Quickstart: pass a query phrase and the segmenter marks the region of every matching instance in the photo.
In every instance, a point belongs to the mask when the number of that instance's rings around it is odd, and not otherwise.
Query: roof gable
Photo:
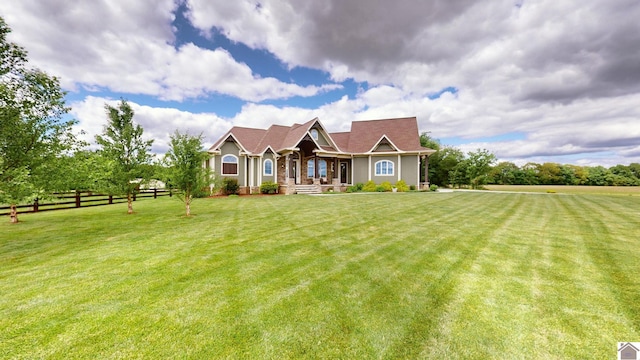
[[[382,135],[380,139],[369,152],[386,152],[390,151],[397,152],[398,148],[393,142],[388,139],[386,135]]]
[[[417,120],[414,116],[408,118],[386,119],[381,120],[355,121],[352,124],[347,151],[354,153],[366,153],[373,150],[383,137],[393,144],[396,149],[403,152],[412,151],[425,151],[426,149],[420,145]]]
[[[294,124],[290,129],[283,141],[281,145],[278,149],[280,150],[291,149],[295,148],[308,132],[311,127],[315,122],[318,118],[315,118],[303,124]]]
[[[266,129],[260,129],[241,127],[234,127],[222,137],[210,148],[210,152],[220,151],[220,147],[227,141],[235,141],[243,152],[254,155],[260,155],[269,149],[276,153],[296,149],[304,139],[313,143],[316,150],[332,153],[335,152],[357,154],[367,154],[373,152],[416,152],[424,154],[428,154],[435,151],[421,146],[416,117],[361,121],[352,122],[350,132],[328,133],[317,117],[302,124],[295,124],[291,126],[273,125]],[[320,144],[312,138],[310,132],[311,128],[317,128],[329,145]]]
[[[291,128],[286,126],[280,125],[271,125],[266,131],[256,149],[256,153],[263,153],[268,149],[266,148],[271,148],[274,154],[276,149],[280,149],[282,144],[288,133]]]
[[[233,133],[230,131],[224,136],[209,149],[210,152],[215,151],[220,151],[223,146],[228,142],[231,142],[235,144],[240,150],[245,152],[247,151],[246,149]]]
[[[314,124],[310,127],[309,132],[313,129],[317,129],[319,137],[325,140],[323,141],[319,140],[314,140],[320,148],[326,151],[340,151],[336,143],[329,132],[326,129],[317,117]]]

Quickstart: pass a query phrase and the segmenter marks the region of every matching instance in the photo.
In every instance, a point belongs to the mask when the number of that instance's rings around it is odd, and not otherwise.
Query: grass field
[[[185,219],[180,202],[166,198],[135,203],[135,215],[126,216],[126,204],[22,215],[17,226],[0,220],[0,359],[240,358],[253,359],[309,358],[461,358],[615,358],[617,341],[640,341],[640,199],[636,196],[525,194],[454,192],[436,193],[218,198],[196,201],[191,209],[197,215]]]
[[[487,190],[496,191],[523,192],[539,192],[565,194],[584,194],[607,195],[619,195],[640,196],[640,186],[591,186],[549,185],[486,185],[484,186]]]

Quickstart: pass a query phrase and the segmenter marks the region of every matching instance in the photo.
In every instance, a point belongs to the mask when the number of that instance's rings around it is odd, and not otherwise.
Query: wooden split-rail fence
[[[42,211],[47,211],[96,206],[106,205],[126,202],[128,198],[119,196],[94,193],[89,191],[84,192],[58,193],[51,195],[51,199],[44,201],[39,201],[37,198],[33,203],[17,205],[17,209],[18,213],[32,213]],[[133,200],[142,199],[155,198],[163,196],[172,196],[172,191],[168,189],[150,189],[146,190],[141,190],[133,196]],[[0,205],[0,215],[8,215],[10,211],[10,205]]]

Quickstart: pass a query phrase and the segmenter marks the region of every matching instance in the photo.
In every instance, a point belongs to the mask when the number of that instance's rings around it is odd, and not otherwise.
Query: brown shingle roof
[[[256,149],[255,153],[262,153],[270,146],[275,151],[281,148],[281,145],[290,130],[290,127],[281,125],[271,125],[264,135]]]
[[[336,149],[330,146],[320,146],[324,151],[338,151],[356,154],[366,153],[373,150],[383,137],[389,140],[400,151],[412,152],[417,151],[423,152],[428,149],[420,145],[417,121],[415,117],[362,121],[353,121],[350,132],[329,133],[329,136],[338,148]],[[269,146],[277,152],[286,149],[296,147],[301,140],[318,119],[316,118],[302,124],[295,124],[291,126],[271,125],[268,130],[242,127],[234,127],[209,149],[216,151],[230,135],[234,136],[243,148],[254,154],[263,153]]]
[[[419,135],[416,117],[411,117],[407,118],[402,118],[364,121],[353,121],[346,151],[353,153],[365,153],[371,151],[380,140],[384,136],[396,146],[401,151],[423,151],[427,149],[420,145]]]
[[[339,132],[337,133],[331,133],[329,134],[338,148],[338,150],[345,152],[348,147],[350,134],[349,132]]]
[[[294,124],[290,129],[286,137],[280,145],[280,146],[276,148],[276,151],[283,150],[283,149],[292,148],[298,145],[298,143],[304,136],[310,128],[310,127],[319,119],[315,118],[303,124]]]
[[[233,135],[244,149],[250,152],[254,152],[267,130],[234,126],[234,127],[209,149],[211,150],[217,150],[222,144],[229,136],[229,135]]]

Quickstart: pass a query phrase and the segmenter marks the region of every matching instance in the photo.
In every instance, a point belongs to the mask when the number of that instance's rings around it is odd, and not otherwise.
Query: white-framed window
[[[273,162],[271,159],[267,159],[265,160],[264,161],[264,168],[263,175],[268,176],[272,176],[273,174]]]
[[[327,177],[327,162],[324,160],[319,160],[318,164],[319,168],[318,169],[318,173],[319,177]]]
[[[322,159],[318,161],[318,176],[321,177],[327,177],[327,163],[326,161]],[[311,178],[315,177],[315,160],[313,159],[309,159],[307,165],[307,178]]]
[[[307,176],[308,178],[312,178],[315,177],[315,161],[314,159],[310,159],[307,163]]]
[[[394,174],[394,164],[392,161],[386,160],[382,160],[375,163],[375,175],[378,176],[393,176]]]
[[[230,154],[222,156],[222,174],[225,175],[238,175],[238,157],[234,155]]]
[[[318,130],[314,128],[310,130],[311,137],[315,140],[318,140],[319,134]]]

